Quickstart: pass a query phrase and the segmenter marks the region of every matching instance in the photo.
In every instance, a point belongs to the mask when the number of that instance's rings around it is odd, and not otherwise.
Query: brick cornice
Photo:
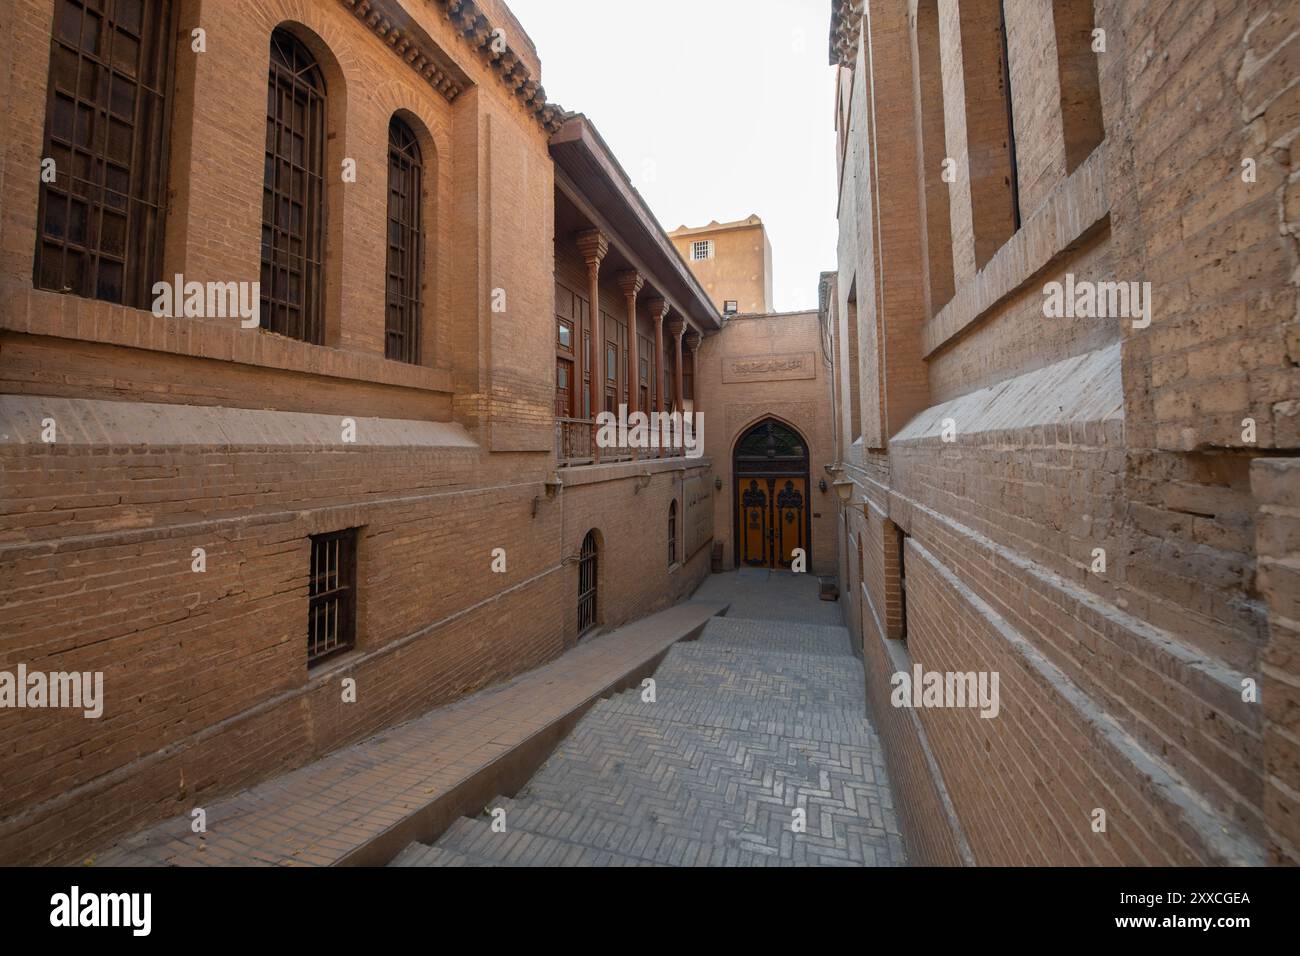
[[[461,37],[472,47],[514,95],[521,105],[547,133],[557,132],[567,112],[557,105],[548,102],[544,89],[515,51],[506,43],[495,42],[494,32],[496,28],[472,0],[425,0],[426,4],[436,3]],[[451,75],[454,69],[428,39],[416,31],[398,24],[411,19],[394,0],[339,0],[360,20],[388,44],[390,48],[451,103],[470,83]]]
[[[832,0],[832,9],[830,33],[830,64],[850,68],[854,66],[858,38],[864,11],[864,0]]]
[[[524,60],[506,43],[495,43],[494,32],[498,29],[473,0],[425,0],[443,8],[444,14],[464,39],[497,74],[500,79],[546,132],[553,133],[559,130],[567,113],[564,109],[547,101],[545,90],[532,74]]]
[[[439,56],[411,31],[397,25],[384,0],[340,0],[344,5],[379,37],[405,62],[450,103],[464,90],[464,85],[446,72]]]

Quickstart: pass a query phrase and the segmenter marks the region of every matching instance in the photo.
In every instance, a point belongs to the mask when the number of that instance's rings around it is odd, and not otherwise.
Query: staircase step
[[[466,865],[527,866],[606,866],[639,865],[641,861],[627,855],[570,842],[512,827],[508,823],[506,832],[494,832],[485,827],[486,833],[475,831],[468,835],[465,827],[452,837],[453,842],[445,846],[460,846],[459,852],[466,857]]]
[[[467,865],[467,858],[461,854],[436,846],[416,842],[409,845],[395,858],[387,864],[388,866],[407,867],[446,867]]]

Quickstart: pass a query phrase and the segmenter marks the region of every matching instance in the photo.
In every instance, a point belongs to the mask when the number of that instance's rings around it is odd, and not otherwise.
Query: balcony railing
[[[663,458],[685,457],[685,446],[681,435],[672,436],[666,433],[660,438],[660,447],[649,448],[620,446],[614,447],[599,447],[596,440],[597,426],[593,420],[556,417],[555,422],[555,434],[557,463],[562,467]]]

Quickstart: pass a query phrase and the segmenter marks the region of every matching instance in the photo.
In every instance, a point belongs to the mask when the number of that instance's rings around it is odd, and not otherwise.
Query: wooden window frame
[[[328,102],[323,70],[306,45],[283,26],[272,33],[268,88],[261,252],[261,326],[267,330],[316,345],[325,343],[325,313],[324,242],[327,207],[325,184],[325,146],[328,133]],[[295,125],[292,118],[298,110],[291,110],[288,123],[282,115],[286,97],[297,107],[301,98],[303,125]],[[294,228],[294,207],[300,207],[299,228]],[[294,140],[301,138],[301,154],[295,154]],[[281,149],[287,140],[290,146],[288,153]],[[298,285],[296,297],[293,292],[294,278]]]
[[[152,287],[162,274],[171,113],[169,100],[174,88],[175,40],[179,4],[170,0],[140,0],[138,23],[131,25],[122,9],[110,4],[102,13],[77,0],[56,0],[50,35],[50,52],[42,157],[54,160],[54,181],[39,184],[33,287],[148,309],[153,299]],[[75,260],[83,264],[76,277],[69,268]],[[69,35],[76,19],[76,39]]]
[[[388,157],[388,187],[385,355],[389,359],[417,365],[421,363],[421,343],[424,242],[422,215],[423,203],[423,161],[416,134],[406,122],[394,115],[389,122]]]

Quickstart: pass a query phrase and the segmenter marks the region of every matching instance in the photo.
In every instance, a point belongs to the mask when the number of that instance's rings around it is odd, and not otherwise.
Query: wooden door
[[[808,549],[806,479],[802,477],[763,477],[743,476],[736,480],[736,499],[738,511],[739,559],[741,566],[790,569],[793,563],[793,551],[797,548]]]
[[[774,553],[775,566],[788,569],[793,565],[793,550],[800,547],[807,556],[806,497],[806,485],[804,477],[792,478],[779,478],[775,480],[774,512],[773,519],[775,548]]]
[[[740,478],[737,482],[736,499],[739,510],[740,560],[742,566],[759,567],[770,567],[771,497],[768,490],[768,480],[761,478]]]

